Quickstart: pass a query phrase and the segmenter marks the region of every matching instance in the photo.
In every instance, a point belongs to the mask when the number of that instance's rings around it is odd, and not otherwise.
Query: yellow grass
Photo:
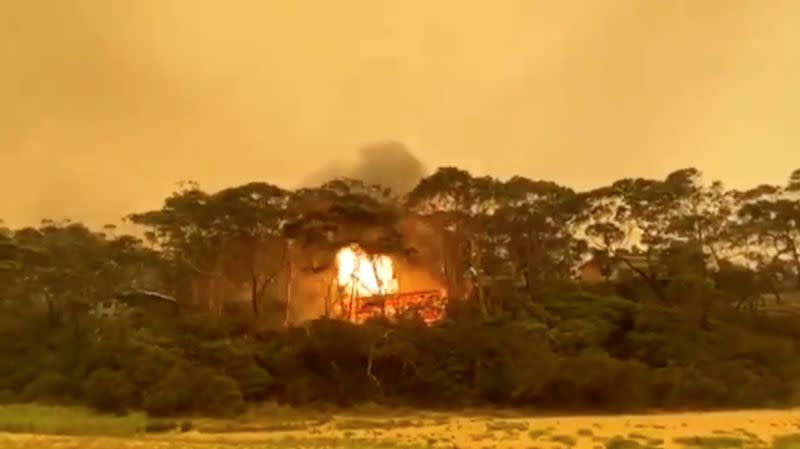
[[[25,434],[0,434],[0,448],[86,449],[149,448],[191,449],[320,448],[416,448],[503,449],[507,448],[542,449],[800,449],[800,411],[740,411],[732,412],[696,413],[630,416],[594,416],[533,418],[421,413],[390,416],[385,413],[329,416],[277,415],[252,414],[238,421],[222,422],[196,421],[197,430],[188,432],[137,436],[132,438],[45,436]],[[224,433],[210,433],[214,426],[224,429]]]

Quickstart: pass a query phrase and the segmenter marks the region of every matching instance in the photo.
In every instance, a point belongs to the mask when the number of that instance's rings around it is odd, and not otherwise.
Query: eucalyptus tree
[[[265,290],[276,279],[286,254],[286,244],[281,228],[286,219],[290,193],[276,186],[266,183],[251,183],[208,194],[192,183],[169,196],[160,209],[128,216],[131,221],[148,229],[146,234],[172,263],[178,277],[193,282],[198,279],[207,279],[206,287],[215,291],[218,283],[232,287],[246,285],[249,292],[249,299],[253,313],[258,316]],[[211,302],[218,308],[222,299],[212,293]]]
[[[487,252],[494,249],[494,245],[487,237],[487,221],[497,211],[503,184],[491,177],[474,177],[467,171],[451,167],[441,167],[433,174],[425,178],[407,195],[406,206],[409,211],[422,217],[439,231],[441,236],[440,249],[442,256],[442,272],[447,281],[447,288],[451,296],[459,297],[467,293],[470,288],[465,283],[465,274],[471,273],[474,281],[474,290],[478,295],[483,314],[488,314],[488,307],[483,293],[482,278],[484,269],[483,260]]]
[[[743,236],[742,243],[750,247],[750,256],[758,261],[762,267],[776,273],[782,272],[794,276],[795,287],[800,289],[800,201],[798,177],[800,171],[796,170],[791,175],[786,187],[770,186],[761,186],[741,194],[743,204],[739,211],[740,224],[739,229]]]

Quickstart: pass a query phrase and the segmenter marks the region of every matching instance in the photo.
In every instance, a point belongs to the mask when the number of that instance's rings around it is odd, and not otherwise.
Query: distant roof
[[[147,299],[168,302],[168,303],[177,304],[177,300],[172,296],[155,291],[140,289],[129,289],[115,295],[116,298],[125,301]]]
[[[643,254],[624,254],[624,253],[608,259],[606,263],[610,267],[614,267],[618,269],[628,270],[632,268],[637,269],[656,269],[660,271],[665,269],[663,262],[657,257],[649,257]],[[600,262],[597,258],[593,258],[579,265],[578,269],[582,270],[593,266],[597,266]]]

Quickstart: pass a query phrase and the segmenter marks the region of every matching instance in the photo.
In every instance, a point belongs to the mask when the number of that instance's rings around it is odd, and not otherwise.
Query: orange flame
[[[370,317],[382,315],[392,317],[409,310],[415,310],[428,325],[444,317],[444,300],[447,293],[443,290],[429,290],[400,293],[391,257],[384,255],[369,255],[356,244],[340,249],[336,255],[337,281],[340,291],[340,298],[334,309],[339,316],[357,323],[362,322]],[[360,302],[360,297],[366,302]]]
[[[390,294],[398,291],[397,279],[395,278],[392,260],[388,255],[378,255],[370,256],[357,245],[350,246],[340,249],[336,257],[338,273],[338,283],[346,294],[358,297],[365,297]]]

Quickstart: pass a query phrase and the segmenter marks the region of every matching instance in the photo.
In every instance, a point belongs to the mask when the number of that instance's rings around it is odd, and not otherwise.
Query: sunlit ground
[[[239,421],[194,420],[192,430],[152,434],[133,434],[127,437],[91,436],[62,436],[25,433],[0,433],[0,448],[72,448],[102,449],[125,448],[244,448],[463,448],[496,449],[508,448],[543,449],[754,449],[762,448],[800,449],[800,411],[753,411],[632,416],[592,416],[537,418],[524,417],[404,413],[393,416],[384,411],[373,416],[364,415],[352,416],[250,415]],[[64,433],[53,427],[42,427],[43,432]],[[80,422],[76,419],[72,433],[80,433]],[[99,428],[104,434],[115,433],[112,428]],[[86,427],[88,433],[98,433],[97,428]],[[120,429],[130,429],[131,424],[128,420]],[[18,431],[26,429],[19,426],[10,430]]]

